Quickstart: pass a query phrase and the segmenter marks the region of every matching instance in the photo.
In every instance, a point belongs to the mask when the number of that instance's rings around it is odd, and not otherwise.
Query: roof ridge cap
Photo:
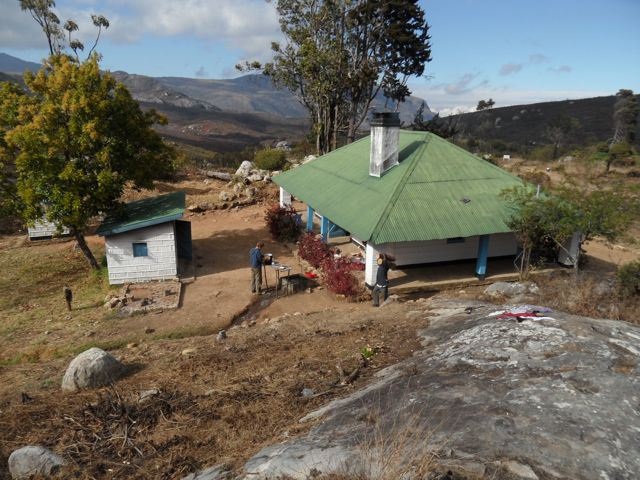
[[[406,179],[409,178],[419,163],[420,155],[416,151],[416,155],[411,159],[412,163],[405,172],[398,182],[396,187],[389,198],[389,200],[385,208],[382,212],[374,228],[372,229],[369,240],[373,239],[376,233],[384,224],[388,218],[388,213],[394,208],[397,201],[406,184]],[[420,150],[426,149],[431,140],[427,134],[424,137],[423,143],[420,147]]]

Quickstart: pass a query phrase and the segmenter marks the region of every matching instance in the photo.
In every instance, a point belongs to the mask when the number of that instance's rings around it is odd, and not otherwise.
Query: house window
[[[142,243],[133,243],[133,256],[136,257],[144,257],[148,256],[148,251],[146,242]]]
[[[463,237],[451,237],[453,238],[448,238],[446,241],[447,244],[454,244],[463,243],[465,242],[465,238]]]

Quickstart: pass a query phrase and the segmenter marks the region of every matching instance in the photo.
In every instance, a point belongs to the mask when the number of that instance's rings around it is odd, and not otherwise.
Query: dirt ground
[[[184,286],[180,309],[121,318],[101,305],[109,290],[103,278],[91,275],[71,240],[29,243],[21,236],[0,237],[0,337],[0,478],[6,477],[6,459],[12,450],[28,444],[43,444],[67,458],[74,478],[179,478],[200,468],[222,462],[236,467],[263,446],[308,428],[297,423],[298,418],[327,401],[366,383],[375,371],[411,355],[417,346],[416,331],[428,323],[428,316],[416,312],[412,299],[375,310],[368,302],[352,303],[319,289],[279,298],[251,296],[249,285],[248,250],[259,240],[266,241],[265,251],[292,268],[292,275],[303,271],[292,246],[270,241],[263,219],[265,206],[277,199],[274,186],[259,204],[232,210],[216,210],[190,215],[195,259],[195,281]],[[71,358],[92,345],[107,349],[129,366],[129,375],[111,388],[70,395],[60,392],[60,381]],[[640,257],[637,244],[610,247],[598,241],[587,244],[590,268],[597,274],[610,275],[618,264]],[[189,204],[215,200],[224,183],[191,178],[177,185],[161,184],[150,195],[186,188]],[[66,312],[61,294],[62,283],[69,282],[75,291],[74,311]],[[356,381],[340,387],[337,364],[348,374],[360,365]],[[370,363],[360,366],[362,348],[372,346],[376,352]],[[144,403],[138,403],[141,391],[156,389],[160,392]],[[102,254],[102,238],[88,238],[93,250]],[[225,327],[229,337],[223,342],[216,341],[216,333]],[[467,289],[463,295],[473,299],[480,290]],[[268,270],[268,284],[274,286],[274,271]],[[310,398],[302,397],[302,389],[314,390]]]

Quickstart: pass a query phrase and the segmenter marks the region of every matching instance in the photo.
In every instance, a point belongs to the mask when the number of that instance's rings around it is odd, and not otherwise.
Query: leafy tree
[[[423,11],[416,0],[278,0],[276,6],[280,19],[280,26],[286,40],[286,44],[272,43],[273,60],[263,66],[255,61],[238,67],[242,69],[262,68],[277,86],[289,89],[309,111],[318,153],[324,153],[336,147],[339,133],[346,133],[348,143],[353,141],[357,130],[367,116],[371,102],[380,91],[396,103],[404,100],[410,93],[406,83],[410,77],[423,75],[426,63],[431,60],[428,28]]]
[[[19,198],[17,194],[16,182],[15,161],[17,154],[16,150],[7,144],[5,137],[5,133],[15,127],[18,123],[18,108],[25,94],[23,90],[16,84],[8,82],[2,82],[0,85],[0,217],[4,217],[17,215],[19,208]]]
[[[488,101],[482,100],[479,101],[477,107],[476,106],[476,111],[486,110],[487,109],[491,109],[495,104],[495,102],[490,98]]]
[[[618,160],[633,154],[633,149],[629,143],[623,142],[612,144],[608,149],[607,155],[605,156],[606,168],[605,173],[609,172],[612,165]]]
[[[633,144],[635,140],[635,132],[637,125],[638,116],[640,112],[640,108],[637,97],[632,90],[624,89],[620,89],[616,95],[617,99],[614,105],[614,112],[613,117],[615,130],[613,138],[610,143],[610,146],[625,142],[629,144]]]
[[[580,123],[576,118],[568,116],[565,114],[560,114],[552,119],[547,126],[545,132],[545,136],[552,142],[553,148],[552,158],[557,158],[558,152],[561,145],[570,137],[571,133],[580,128]]]
[[[94,53],[87,61],[80,63],[65,55],[54,55],[45,61],[43,68],[36,74],[25,73],[25,82],[29,90],[28,95],[19,95],[11,114],[15,116],[15,125],[3,134],[7,148],[15,153],[16,182],[17,194],[21,203],[21,215],[29,223],[44,217],[57,225],[68,227],[92,267],[98,269],[98,264],[84,238],[91,218],[115,209],[126,184],[130,183],[135,187],[151,187],[153,179],[167,172],[171,167],[174,153],[150,127],[155,123],[162,123],[166,121],[154,112],[143,113],[126,88],[107,73],[102,73],[99,68],[98,55]],[[13,101],[13,93],[2,90],[1,104]]]
[[[626,231],[636,215],[633,200],[617,192],[597,190],[592,192],[585,192],[580,189],[565,186],[555,195],[537,195],[536,191],[529,187],[518,187],[506,190],[501,194],[512,205],[513,213],[508,222],[509,227],[513,230],[522,246],[521,275],[526,276],[529,270],[531,255],[535,250],[551,244],[557,249],[564,248],[563,244],[576,232],[581,233],[583,243],[599,235],[611,241],[615,240]],[[574,266],[577,270],[577,261]]]
[[[41,28],[46,37],[49,49],[50,55],[62,54],[67,45],[73,51],[76,58],[79,62],[79,51],[84,51],[84,46],[82,42],[76,38],[72,38],[72,33],[78,31],[78,26],[76,22],[70,19],[65,22],[62,26],[59,18],[53,10],[55,4],[55,0],[19,0],[22,11],[28,11],[36,22]],[[90,57],[97,45],[103,28],[109,28],[109,22],[107,18],[101,15],[91,15],[92,23],[97,29],[97,34],[92,47],[87,54],[86,59]]]
[[[459,124],[460,118],[459,115],[455,121],[450,117],[446,120],[441,119],[438,113],[429,120],[425,121],[424,118],[424,114],[425,102],[423,101],[415,114],[413,122],[410,128],[416,131],[427,131],[435,134],[443,138],[450,138],[455,136],[459,131]]]

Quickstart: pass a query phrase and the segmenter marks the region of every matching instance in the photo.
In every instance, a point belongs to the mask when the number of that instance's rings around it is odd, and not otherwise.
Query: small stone
[[[44,335],[49,335],[50,333],[50,331],[46,330],[45,332],[44,330]]]
[[[513,461],[508,461],[504,462],[501,462],[502,466],[510,473],[514,475],[519,479],[526,480],[538,480],[539,478],[531,468],[530,466]]]
[[[225,331],[224,329],[219,331],[216,337],[216,341],[220,342],[224,341],[227,337],[226,330]]]
[[[138,346],[139,345],[135,342],[130,342],[132,343],[128,343],[126,346],[127,349],[132,349]]]
[[[140,393],[138,403],[142,403],[146,401],[151,399],[153,397],[159,395],[160,391],[157,387],[152,389],[146,390]]]
[[[150,334],[155,332],[155,329],[150,327],[146,327],[148,328],[145,328],[144,333],[146,334]]]
[[[315,392],[314,391],[313,389],[308,388],[304,388],[301,393],[302,397],[307,398],[313,396]]]
[[[297,311],[292,315],[297,316],[301,316],[302,314],[302,313]]]
[[[92,337],[96,335],[96,332],[94,331],[91,331],[87,332],[85,336],[88,337]]]
[[[196,353],[196,349],[194,348],[189,348],[182,350],[181,355],[184,356],[191,356]]]

